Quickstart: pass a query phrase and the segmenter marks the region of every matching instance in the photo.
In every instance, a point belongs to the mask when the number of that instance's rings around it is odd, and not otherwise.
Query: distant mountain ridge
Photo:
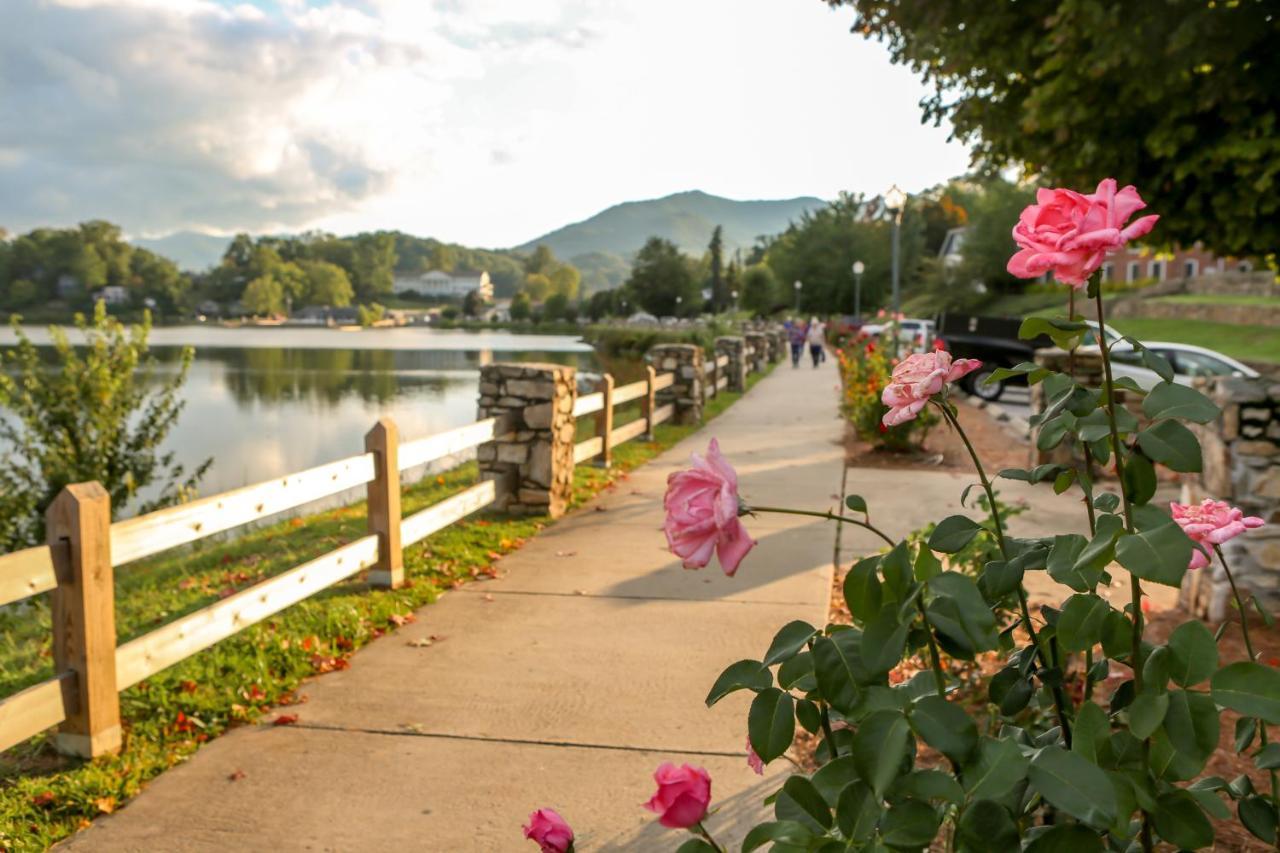
[[[815,196],[776,200],[733,200],[694,190],[654,199],[621,203],[608,208],[583,221],[567,225],[515,247],[519,251],[531,251],[538,245],[548,245],[559,257],[566,258],[597,252],[629,258],[653,235],[669,239],[687,254],[702,255],[716,225],[722,225],[726,253],[753,245],[757,236],[778,234],[805,212],[826,204]]]
[[[192,272],[203,271],[219,262],[232,239],[230,236],[211,235],[189,231],[178,231],[159,238],[133,238],[129,242],[168,258],[176,263],[181,269]]]

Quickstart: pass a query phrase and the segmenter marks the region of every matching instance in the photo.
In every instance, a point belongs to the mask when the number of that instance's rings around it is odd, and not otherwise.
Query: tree
[[[255,316],[265,315],[270,316],[279,314],[283,311],[284,303],[284,294],[281,286],[272,276],[261,276],[250,281],[246,286],[241,296],[241,301],[246,309]]]
[[[433,248],[430,255],[432,267],[445,272],[452,272],[456,268],[458,261],[458,253],[454,247],[444,243],[440,243]]]
[[[509,311],[510,315],[513,320],[522,321],[530,318],[532,311],[531,300],[527,293],[522,291],[513,297]]]
[[[771,269],[762,262],[746,267],[742,277],[741,306],[755,315],[768,315],[780,304],[786,304],[780,295],[776,279]]]
[[[695,309],[698,296],[697,284],[691,273],[688,260],[671,241],[658,237],[650,237],[637,254],[627,286],[645,310],[657,316],[668,316]]]
[[[934,89],[921,103],[926,120],[951,122],[957,138],[975,145],[975,159],[991,170],[1012,163],[1049,182],[1091,192],[1099,179],[1110,176],[1138,186],[1151,211],[1160,213],[1163,238],[1188,245],[1199,239],[1219,254],[1266,255],[1280,244],[1280,124],[1273,118],[1280,113],[1280,31],[1273,2],[1206,2],[1199,0],[1115,3],[1056,0],[995,4],[983,0],[825,0],[832,5],[854,5],[858,14],[852,31],[887,42],[894,61],[912,66]]]
[[[543,317],[547,320],[557,320],[566,319],[569,311],[570,306],[568,298],[563,293],[553,293],[546,301],[543,308]]]
[[[526,275],[522,291],[529,297],[532,302],[541,303],[552,293],[552,281],[547,275],[540,273],[531,273]]]
[[[568,300],[575,300],[579,294],[581,277],[579,271],[571,264],[558,264],[550,274],[551,292],[555,294],[562,295]]]
[[[711,292],[711,308],[714,314],[723,310],[729,301],[722,277],[723,253],[722,227],[718,224],[714,229],[708,248],[710,271],[709,283]]]
[[[0,458],[0,551],[9,551],[44,541],[43,512],[65,485],[98,480],[110,495],[113,513],[118,513],[144,489],[159,484],[158,497],[138,509],[143,512],[179,501],[192,492],[212,460],[205,461],[188,477],[171,452],[161,453],[159,449],[184,408],[179,396],[194,353],[185,347],[176,374],[149,355],[150,316],[128,329],[107,314],[99,302],[90,321],[77,314],[76,325],[86,340],[74,347],[61,329],[51,329],[56,367],[52,370],[14,317],[12,321],[18,345],[3,354],[4,370],[0,370],[0,407],[9,416],[0,418],[0,443],[8,449]]]
[[[305,277],[305,304],[325,306],[342,307],[350,305],[354,297],[354,292],[347,274],[341,267],[325,261],[311,260],[301,260],[298,264]]]
[[[351,260],[348,270],[356,294],[362,299],[392,293],[396,260],[394,235],[385,232],[360,234],[346,240],[350,244]]]
[[[554,266],[558,263],[551,249],[544,245],[538,245],[530,256],[526,259],[524,267],[526,275],[537,274],[549,275]]]
[[[737,309],[740,303],[741,293],[741,278],[737,262],[731,260],[726,269],[724,280],[724,293],[726,308]],[[737,298],[733,295],[738,294]]]
[[[463,302],[463,313],[469,317],[478,317],[483,309],[484,303],[478,290],[471,290],[465,296]]]

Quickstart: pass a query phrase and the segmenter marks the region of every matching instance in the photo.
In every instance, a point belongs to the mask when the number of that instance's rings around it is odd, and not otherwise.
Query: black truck
[[[944,313],[936,317],[936,335],[954,358],[974,358],[982,361],[984,366],[961,379],[960,384],[965,390],[985,400],[995,401],[1003,394],[1005,382],[988,385],[983,384],[994,370],[1001,367],[1012,367],[1023,362],[1033,361],[1035,350],[1054,345],[1048,337],[1043,335],[1031,340],[1022,340],[1017,336],[1022,320],[1015,318]],[[1025,377],[1010,378],[1006,382],[1025,383]]]

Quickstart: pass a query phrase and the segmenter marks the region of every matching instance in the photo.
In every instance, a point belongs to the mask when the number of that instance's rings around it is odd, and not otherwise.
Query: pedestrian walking
[[[802,323],[788,318],[784,326],[787,332],[791,350],[791,357],[793,368],[798,368],[806,339],[806,331]]]
[[[825,339],[826,325],[816,317],[811,317],[807,328],[805,337],[808,343],[814,368],[816,369],[825,358]]]

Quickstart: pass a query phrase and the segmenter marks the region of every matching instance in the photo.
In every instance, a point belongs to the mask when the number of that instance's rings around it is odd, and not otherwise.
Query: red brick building
[[[1189,249],[1180,249],[1173,252],[1157,252],[1141,247],[1127,247],[1111,256],[1101,268],[1102,281],[1132,282],[1145,279],[1154,279],[1158,281],[1188,278],[1224,272],[1251,272],[1255,267],[1248,259],[1223,258],[1206,251],[1198,244]]]

